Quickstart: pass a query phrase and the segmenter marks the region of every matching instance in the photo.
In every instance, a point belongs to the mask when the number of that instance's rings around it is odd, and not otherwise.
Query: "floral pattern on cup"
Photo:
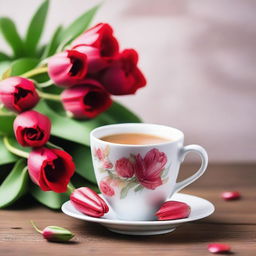
[[[99,168],[101,172],[107,174],[100,182],[100,189],[103,194],[110,197],[116,194],[115,188],[119,188],[120,192],[120,199],[125,198],[130,190],[133,189],[135,193],[144,189],[148,189],[153,190],[167,182],[168,178],[168,174],[170,166],[166,166],[167,161],[167,157],[165,153],[158,150],[159,149],[154,148],[147,152],[143,158],[140,154],[135,155],[131,154],[127,157],[122,157],[112,164],[109,159],[109,155],[110,151],[108,145],[103,149],[100,148],[94,149],[94,157],[99,164]]]

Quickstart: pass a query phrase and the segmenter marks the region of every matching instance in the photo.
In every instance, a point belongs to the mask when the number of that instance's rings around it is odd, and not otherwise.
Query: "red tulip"
[[[74,50],[67,50],[65,51],[57,54],[50,58],[48,62],[48,72],[50,77],[54,82],[57,85],[63,87],[69,87],[79,82],[84,78],[87,73],[88,65],[87,60],[87,56],[84,54]]]
[[[213,244],[209,244],[208,247],[209,252],[214,253],[212,254],[225,253],[230,252],[231,248],[229,245],[225,244],[215,243],[211,243]]]
[[[101,86],[101,84],[94,80],[85,80],[79,84],[71,88],[64,90],[61,95],[62,102],[66,111],[68,111],[73,116],[77,118],[92,118],[98,115],[110,107],[112,103],[109,93]]]
[[[132,49],[127,49],[122,52],[110,65],[106,70],[102,72],[99,79],[104,86],[111,94],[116,95],[122,95],[133,94],[140,88],[146,86],[146,80],[144,76],[140,70],[137,66],[138,60],[138,55],[136,51]]]
[[[109,25],[105,23],[101,23],[97,25],[86,31],[76,39],[72,42],[72,47],[79,45],[85,45],[90,46],[96,48],[100,50],[100,56],[105,57],[114,57],[117,53],[118,55],[119,47],[118,42],[116,38],[113,35],[113,30],[110,25]]]
[[[49,139],[50,135],[51,127],[51,123],[48,117],[36,111],[31,110],[22,113],[18,115],[14,121],[13,128],[14,126],[14,133],[18,143],[25,147],[25,146],[34,147],[40,147],[46,144]]]
[[[43,147],[37,148],[32,150],[29,155],[28,162],[28,168],[29,174],[34,183],[35,183],[44,191],[49,191],[51,190],[55,192],[60,193],[66,192],[68,184],[71,178],[75,171],[75,166],[71,156],[67,152],[57,149],[50,149]]]
[[[70,197],[71,202],[76,209],[81,212],[87,215],[95,217],[100,217],[102,216],[109,211],[109,208],[103,199],[95,192],[91,189],[87,187],[83,187],[81,188],[75,189],[72,193]]]
[[[101,181],[99,187],[101,192],[105,195],[111,197],[115,195],[115,191],[114,190],[109,183],[110,182],[105,181]]]
[[[191,210],[189,205],[186,204],[186,203],[174,201],[166,201],[156,213],[155,215],[157,216],[158,220],[170,220],[186,218],[189,216]]]
[[[78,45],[72,48],[72,49],[77,51],[87,56],[88,68],[88,74],[94,74],[108,67],[110,62],[111,62],[112,58],[103,56],[102,57],[100,49],[93,47],[89,46],[82,44],[84,45]]]
[[[135,174],[139,182],[145,187],[152,190],[161,185],[162,185],[161,175],[167,161],[167,158],[164,152],[160,152],[159,150],[154,148],[148,152],[147,153],[143,159],[140,154],[136,155],[135,160]]]
[[[118,175],[122,177],[129,178],[131,178],[134,174],[134,167],[132,162],[127,158],[124,157],[116,161],[115,165],[115,169]]]
[[[30,80],[20,77],[10,77],[0,82],[0,101],[3,103],[5,107],[13,111],[18,112],[22,112],[26,110],[28,110],[32,108],[38,103],[39,99],[39,97],[36,91],[34,83]]]

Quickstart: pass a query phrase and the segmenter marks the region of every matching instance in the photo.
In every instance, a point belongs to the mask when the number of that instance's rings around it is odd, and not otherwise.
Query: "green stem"
[[[39,233],[42,234],[43,233],[42,230],[39,229],[35,224],[33,220],[30,220],[30,222],[35,230]]]
[[[38,93],[41,98],[49,100],[56,101],[60,102],[61,100],[61,99],[60,95],[47,93],[37,90]]]
[[[75,188],[70,182],[67,187],[67,189],[66,193],[68,193],[70,195],[75,189]]]
[[[53,83],[54,82],[50,79],[51,80],[45,81],[47,82],[37,83],[37,85],[39,88],[43,88],[51,86]]]
[[[9,141],[8,139],[9,138],[5,136],[3,139],[3,142],[5,146],[8,150],[9,151],[14,154],[21,157],[26,158],[30,157],[29,156],[29,153],[28,153],[17,148],[12,146]]]
[[[46,73],[48,72],[48,67],[46,66],[41,67],[43,66],[39,67],[38,67],[27,72],[21,75],[23,77],[27,78],[32,77],[39,74]]]

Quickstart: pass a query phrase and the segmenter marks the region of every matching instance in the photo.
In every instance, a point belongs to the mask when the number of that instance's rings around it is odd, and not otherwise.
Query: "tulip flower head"
[[[72,205],[79,211],[87,215],[94,217],[100,217],[102,216],[109,211],[109,208],[105,201],[94,191],[91,189],[87,187],[80,187],[82,188],[75,189],[71,195],[70,198]]]
[[[122,95],[133,94],[140,88],[144,87],[146,84],[146,80],[144,76],[140,70],[137,66],[138,60],[138,53],[133,49],[126,49],[118,55],[118,56],[110,65],[107,69],[100,74],[100,80],[103,85],[108,91],[110,93],[114,95]]]
[[[27,146],[34,147],[40,147],[46,144],[50,137],[51,125],[50,119],[46,116],[36,111],[30,110],[29,110],[18,115],[15,120],[13,125],[14,129],[14,133],[17,140],[19,144],[25,147]]]
[[[53,191],[59,193],[66,192],[68,184],[75,171],[75,166],[71,156],[66,152],[62,150],[56,149],[50,149],[43,147],[37,148],[32,150],[29,155],[28,160],[28,168],[29,174],[34,183],[35,183],[44,191]]]
[[[60,86],[61,87],[69,87],[74,85],[84,79],[88,69],[87,56],[84,54],[74,50],[67,50],[65,51],[57,54],[50,58],[48,62],[48,72],[50,77],[56,85]]]
[[[112,27],[108,24],[104,23],[100,23],[86,31],[72,42],[71,46],[74,47],[78,45],[85,45],[93,47],[99,49],[101,58],[102,57],[113,57],[117,55],[119,50],[119,45],[117,40],[113,35],[113,31]]]
[[[0,100],[4,105],[7,109],[14,111],[19,113],[30,109],[34,107],[38,102],[39,101],[39,97],[36,91],[34,83],[32,81],[25,78],[19,77],[10,77],[0,82]]]
[[[109,94],[100,83],[95,80],[88,79],[73,87],[67,89],[62,92],[61,97],[62,102],[66,111],[70,113],[72,117],[79,118],[93,118],[109,108],[111,106],[112,102]]]

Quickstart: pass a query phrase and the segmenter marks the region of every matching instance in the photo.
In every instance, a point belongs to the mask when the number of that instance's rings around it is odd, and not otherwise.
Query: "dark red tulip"
[[[61,95],[62,102],[66,111],[68,111],[73,117],[78,118],[94,118],[102,112],[106,110],[111,106],[112,102],[109,94],[102,86],[99,82],[89,79],[91,80],[85,80],[79,84],[71,88],[64,90]]]
[[[161,176],[163,169],[164,169],[167,162],[167,157],[165,153],[163,152],[158,151],[160,150],[153,148],[155,149],[149,150],[143,159],[140,154],[136,155],[135,158],[135,162],[134,166],[135,170],[135,174],[139,182],[145,187],[152,190],[161,185],[162,185],[162,181]]]
[[[138,61],[138,55],[136,51],[132,49],[126,49],[111,63],[109,67],[104,70],[100,75],[100,81],[109,92],[114,95],[122,95],[133,94],[140,88],[144,87],[146,84],[146,80],[144,76],[140,70],[137,65]]]
[[[13,128],[14,126],[14,133],[18,143],[25,147],[27,146],[32,147],[40,147],[46,144],[50,137],[51,125],[50,119],[46,116],[36,111],[30,110],[29,110],[18,115],[14,121]]]
[[[70,197],[71,202],[76,209],[81,212],[87,215],[95,217],[100,217],[102,216],[109,211],[109,208],[105,202],[96,192],[91,189],[87,187],[80,187],[82,188],[75,189],[72,193]]]
[[[189,216],[190,212],[191,211],[190,206],[185,203],[176,201],[166,201],[156,213],[155,215],[157,216],[158,220],[172,220],[186,218]]]
[[[225,200],[236,200],[240,198],[241,197],[240,192],[236,191],[225,191],[227,192],[223,192],[221,195],[221,197]]]
[[[25,78],[19,77],[10,77],[0,82],[0,100],[4,105],[7,109],[17,112],[22,112],[28,110],[32,108],[38,103],[39,99],[34,83],[32,81]]]
[[[117,53],[118,55],[119,47],[118,42],[116,38],[113,35],[113,30],[109,24],[104,23],[100,23],[86,31],[72,42],[72,47],[79,45],[85,45],[93,47],[99,49],[100,53],[100,56],[105,57],[114,57]]]
[[[123,157],[116,161],[115,165],[115,169],[118,175],[122,177],[129,178],[131,178],[134,174],[134,166],[132,162],[127,158]]]
[[[88,65],[87,60],[87,56],[84,54],[80,52],[73,50],[67,50],[65,51],[57,54],[50,58],[48,62],[48,72],[50,77],[56,85],[63,87],[70,87],[84,79],[84,78],[87,73]]]
[[[230,252],[231,248],[230,246],[226,244],[216,243],[211,243],[213,244],[209,244],[208,247],[209,252],[214,253],[212,254],[225,253]]]
[[[53,191],[59,193],[66,192],[68,184],[71,178],[75,171],[75,166],[71,156],[66,152],[62,150],[56,149],[51,149],[43,147],[37,148],[32,150],[29,155],[28,162],[28,168],[29,174],[34,183],[35,183],[44,191]]]

